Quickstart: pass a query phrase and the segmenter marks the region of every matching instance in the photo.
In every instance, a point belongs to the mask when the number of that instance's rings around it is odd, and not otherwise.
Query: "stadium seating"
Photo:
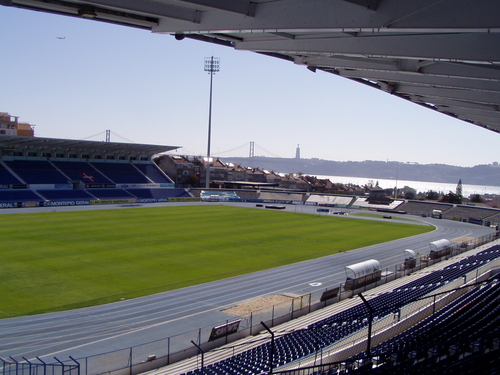
[[[134,196],[123,189],[103,188],[99,188],[95,189],[90,189],[86,191],[93,196],[98,199],[112,200],[117,199],[131,199],[135,198]]]
[[[166,175],[152,162],[147,164],[140,163],[142,164],[134,164],[134,166],[140,170],[143,174],[153,182],[156,183],[166,183],[173,184],[173,181]]]
[[[274,340],[275,345],[273,367],[275,368],[316,352],[354,334],[360,330],[368,326],[368,308],[363,304],[359,304],[320,321],[309,325],[306,329],[298,330],[279,337]],[[370,300],[370,304],[375,311],[374,318],[376,320],[395,313],[402,307],[423,297],[452,281],[462,277],[478,267],[500,257],[500,246],[498,245],[461,260],[441,270],[433,272],[402,287],[397,288],[390,292],[384,293]],[[191,372],[192,375],[205,374],[259,374],[270,370],[271,347],[269,341],[266,343],[225,360]]]
[[[90,164],[86,162],[64,161],[54,161],[53,164],[73,181],[81,181],[85,183],[113,183],[109,179],[104,176],[98,171]]]
[[[20,189],[18,190],[0,190],[0,202],[6,203],[27,202],[43,202],[44,200],[33,191],[25,189]]]
[[[441,210],[443,213],[443,217],[447,211],[453,208],[453,204],[439,203],[420,201],[406,201],[398,207],[398,210],[406,211],[408,214],[417,215],[425,214],[430,217],[433,210]]]
[[[75,200],[85,200],[96,199],[85,190],[69,189],[53,189],[51,190],[37,190],[37,193],[49,201]]]
[[[370,202],[369,198],[359,197],[351,204],[354,206],[371,209],[396,210],[395,209],[401,210],[400,206],[401,206],[404,201],[400,200],[395,200],[388,204],[376,204],[370,203]]]
[[[52,164],[47,161],[37,160],[15,160],[13,161],[4,161],[5,164],[16,173],[19,177],[23,179],[26,184],[68,184],[69,178],[56,169]]]
[[[185,189],[169,188],[161,189],[163,188],[153,189],[148,189],[136,188],[134,189],[125,189],[125,191],[135,197],[145,199],[173,198],[174,197],[190,197],[190,195]]]
[[[342,206],[349,206],[353,204],[356,200],[356,196],[346,196],[342,195],[342,196],[329,195],[311,194],[307,200],[307,204],[316,203],[319,205]]]
[[[120,163],[94,162],[89,163],[106,177],[107,177],[115,183],[123,183],[127,184],[140,183],[149,183],[153,182],[150,180],[133,165],[129,163]]]
[[[370,368],[370,373],[397,373],[402,370],[407,371],[417,365],[418,372],[427,373],[457,373],[470,366],[469,370],[478,371],[485,364],[488,368],[488,373],[492,373],[493,367],[500,368],[500,361],[498,345],[500,334],[500,275],[496,274],[489,281],[477,286],[442,309],[399,335],[371,349],[372,358],[377,358],[376,368]],[[362,359],[373,364],[363,355],[358,355],[346,361],[353,364]],[[351,373],[365,373],[367,369],[353,367]],[[493,356],[489,355],[495,349],[497,354]],[[494,340],[497,340],[496,349]]]
[[[134,164],[127,162],[97,161],[92,163],[82,160],[35,160],[7,160],[0,162],[0,187],[7,188],[0,195],[0,203],[12,203],[35,202],[59,202],[80,200],[85,201],[100,199],[106,200],[125,199],[141,199],[155,201],[162,200],[166,201],[170,198],[193,197],[184,189],[169,188],[174,184],[153,162],[138,162]],[[128,189],[114,188],[115,184],[119,184],[123,187],[128,184],[137,186]],[[25,189],[11,189],[16,185],[36,185]],[[157,186],[167,186],[160,188],[149,188],[152,184],[166,184]],[[140,188],[140,184],[145,184],[147,188]],[[82,189],[85,185],[87,190]],[[80,184],[75,185],[80,180]]]
[[[5,185],[22,184],[22,182],[6,169],[3,164],[0,163],[0,185]]]
[[[481,220],[485,219],[490,216],[498,214],[498,210],[488,208],[469,206],[457,205],[457,206],[447,211],[443,214],[443,218],[448,219],[460,218],[461,219],[468,219],[473,218],[471,219]]]

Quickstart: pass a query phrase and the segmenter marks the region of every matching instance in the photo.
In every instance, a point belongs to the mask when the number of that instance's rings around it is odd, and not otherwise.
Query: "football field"
[[[2,241],[0,251],[0,318],[64,310],[117,301],[179,288],[319,257],[431,231],[432,227],[426,226],[275,211],[216,205],[158,207],[0,215],[0,233]]]

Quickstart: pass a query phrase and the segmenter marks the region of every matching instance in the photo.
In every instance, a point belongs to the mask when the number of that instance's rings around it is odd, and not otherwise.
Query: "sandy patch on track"
[[[457,237],[459,238],[452,239],[452,241],[458,243],[467,242],[471,242],[475,240],[475,238],[471,237]]]
[[[223,312],[245,317],[256,311],[265,309],[270,308],[274,305],[276,305],[293,300],[293,297],[282,295],[277,294],[264,297],[259,299],[248,301],[221,311]]]

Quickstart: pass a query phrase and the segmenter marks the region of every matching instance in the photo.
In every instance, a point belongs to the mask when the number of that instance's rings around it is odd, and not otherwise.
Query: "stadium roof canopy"
[[[499,133],[500,131],[500,0],[236,0],[99,0],[89,1],[67,0],[0,0],[1,4],[74,16],[148,29],[154,32],[172,34],[179,40],[190,38],[278,57],[306,67],[312,71],[321,70],[368,85],[426,107]]]
[[[178,146],[167,146],[143,144],[135,144],[114,142],[88,141],[63,139],[31,137],[13,136],[0,136],[0,151],[13,150],[24,150],[28,149],[39,150],[63,151],[67,152],[74,151],[87,151],[93,153],[118,153],[144,155],[152,155],[170,151],[179,148]]]

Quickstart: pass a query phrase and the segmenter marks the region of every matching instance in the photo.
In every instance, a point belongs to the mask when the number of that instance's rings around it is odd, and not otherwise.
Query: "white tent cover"
[[[355,279],[381,270],[381,266],[379,261],[373,259],[357,263],[352,265],[346,266],[346,270],[347,278],[351,279]]]
[[[442,239],[431,242],[430,243],[430,251],[432,252],[436,252],[442,250],[451,246],[452,245],[450,241],[446,239]]]
[[[415,251],[410,249],[406,249],[405,251],[404,249],[405,259],[405,260],[416,259],[416,255],[417,255]]]

